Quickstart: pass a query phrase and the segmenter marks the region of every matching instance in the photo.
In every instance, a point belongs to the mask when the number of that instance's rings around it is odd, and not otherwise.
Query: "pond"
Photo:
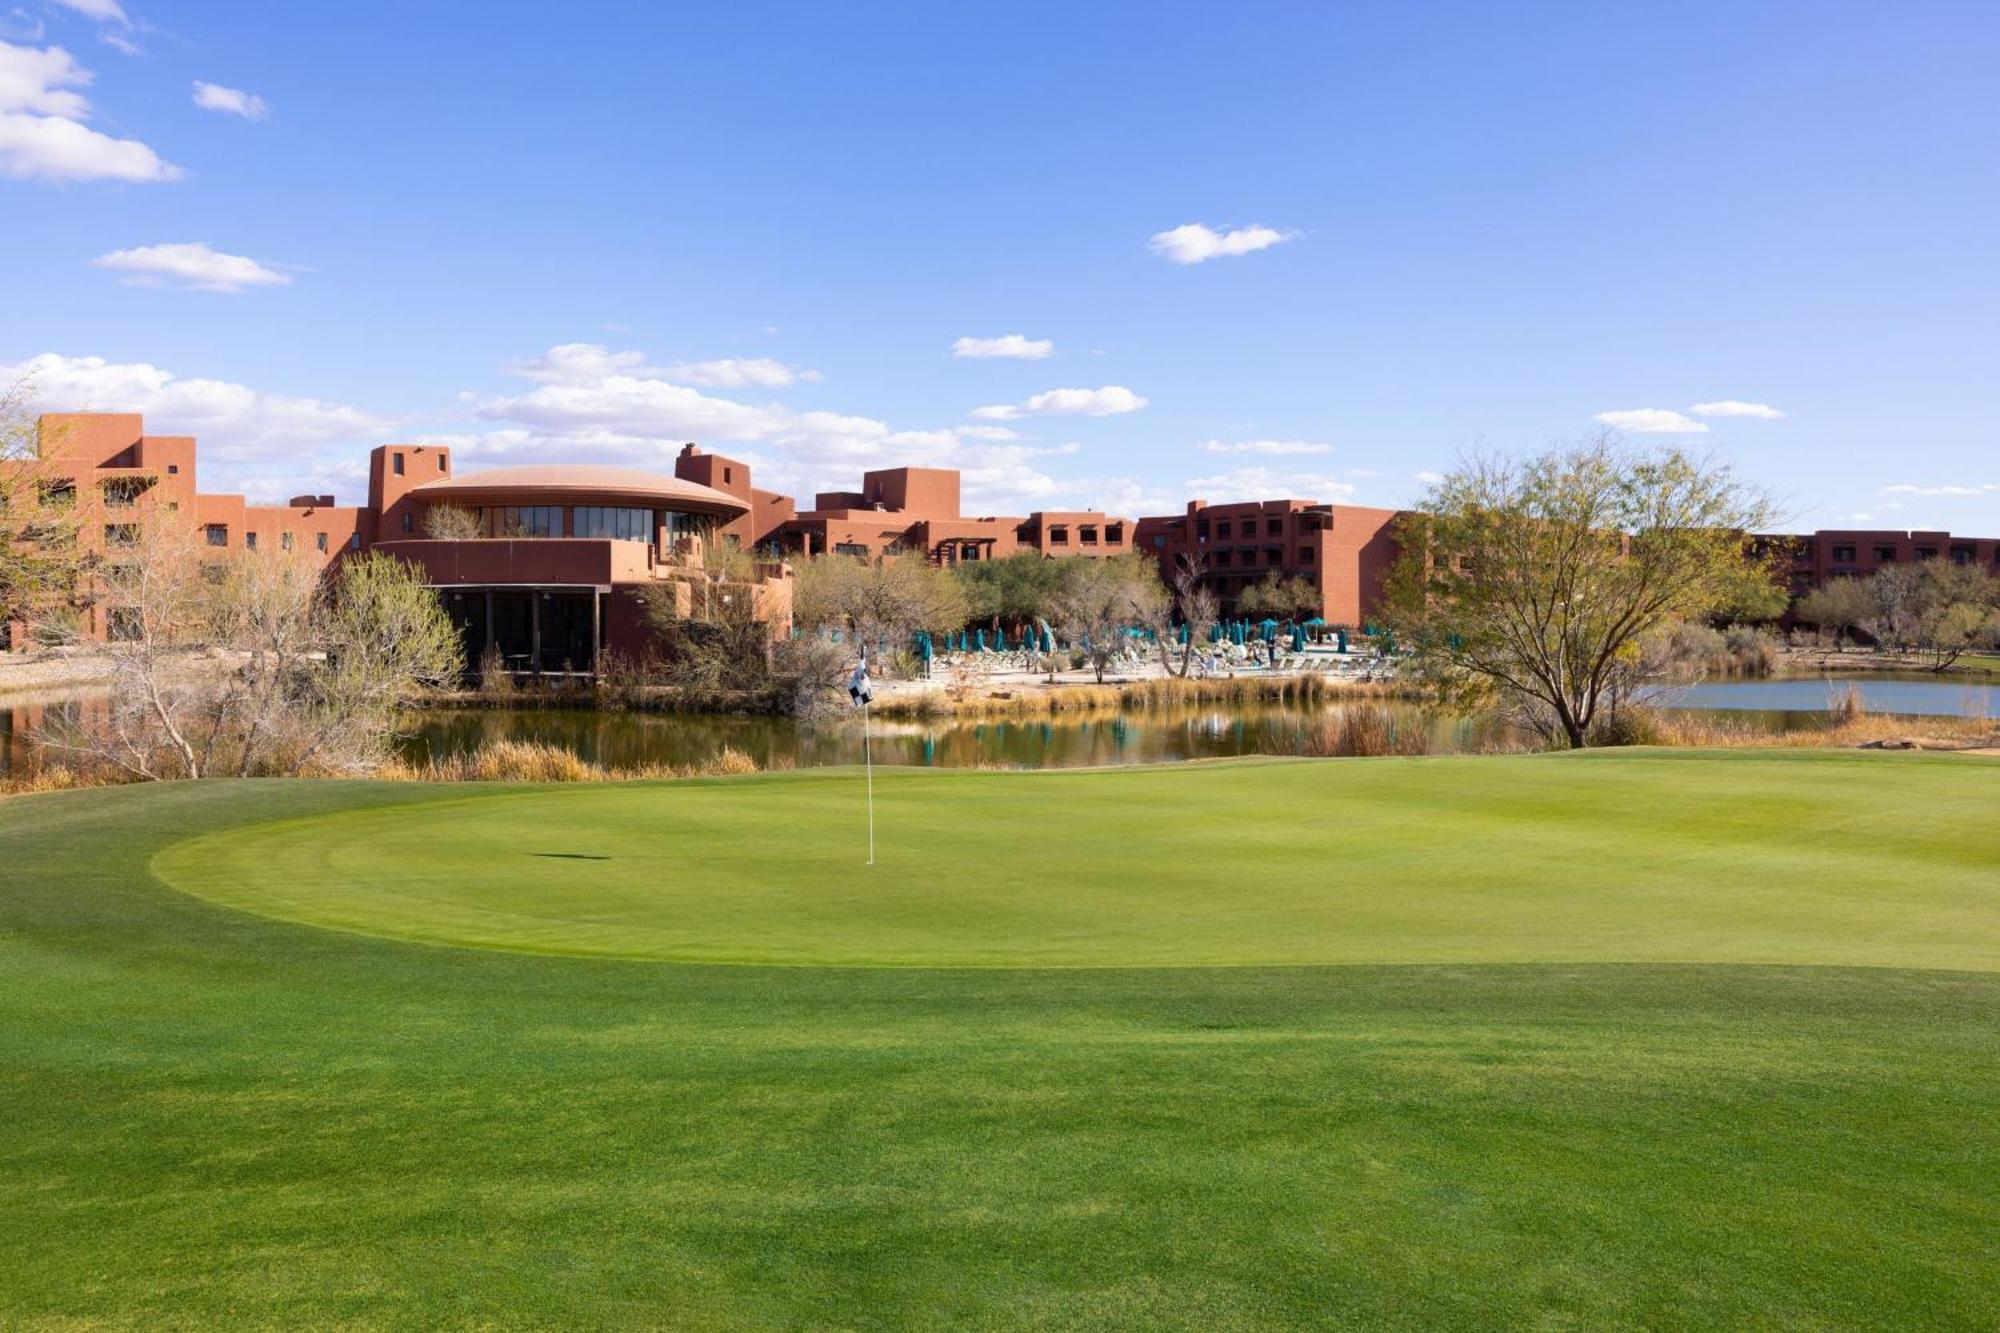
[[[882,764],[969,767],[1068,767],[1160,762],[1240,756],[1328,753],[1343,705],[1215,706],[1041,720],[874,721],[872,758]],[[589,761],[613,768],[700,764],[729,747],[746,753],[763,766],[810,767],[861,762],[862,732],[852,716],[828,725],[804,726],[783,718],[652,714],[559,709],[437,711],[414,714],[398,749],[403,758],[421,763],[427,756],[468,753],[500,739],[536,741],[568,749]],[[1831,693],[1846,690],[1849,681],[1813,679],[1705,683],[1662,695],[1661,704],[1778,732],[1824,726]],[[1852,678],[1870,711],[1905,715],[2000,717],[2000,685],[1921,677]],[[1414,743],[1405,747],[1435,754],[1486,749],[1502,738],[1489,726],[1458,718],[1431,716],[1410,703],[1371,703],[1394,733]],[[18,764],[45,709],[89,709],[87,697],[0,708],[0,773]]]

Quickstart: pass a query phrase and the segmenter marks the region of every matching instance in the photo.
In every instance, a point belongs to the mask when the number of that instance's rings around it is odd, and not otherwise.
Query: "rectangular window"
[[[1897,557],[1897,549],[1893,546],[1877,546],[1875,550],[1875,559],[1881,563],[1894,563]]]
[[[979,547],[975,545],[963,545],[961,552],[961,559],[965,561],[975,561],[979,559]]]
[[[178,475],[179,469],[177,464],[169,464],[166,469],[167,475]]]
[[[1225,521],[1218,521],[1215,526],[1215,534],[1218,539],[1225,539],[1232,536],[1232,523]]]
[[[1122,524],[1110,524],[1105,527],[1105,541],[1107,545],[1123,545],[1125,538]]]
[[[653,536],[653,511],[647,508],[621,507],[595,507],[577,506],[572,511],[572,535],[581,538],[607,538],[615,540],[650,542]]]
[[[347,543],[347,549],[350,551],[359,551],[361,547],[361,539],[359,533],[357,532],[351,535]]]
[[[848,542],[835,543],[834,552],[841,555],[865,557],[868,555],[868,547],[864,544]]]
[[[315,533],[316,550],[324,554],[328,548],[328,535],[324,532]]]
[[[401,531],[406,534],[412,533],[414,528],[414,514],[406,509],[401,516]]]
[[[1924,561],[1935,559],[1939,553],[1937,546],[1919,546],[1915,548],[1916,559]]]
[[[1313,553],[1312,548],[1303,546],[1298,548],[1297,555],[1297,563],[1303,566],[1310,566],[1313,562]]]
[[[1269,518],[1266,524],[1266,536],[1281,536],[1283,532],[1283,520],[1278,518]]]
[[[1853,563],[1856,558],[1856,547],[1852,545],[1834,545],[1832,549],[1832,560],[1837,563]]]
[[[405,458],[401,453],[392,455],[392,470],[394,474],[400,476],[405,474]]]
[[[1951,559],[1956,564],[1964,565],[1973,563],[1976,558],[1976,551],[1974,547],[1969,545],[1954,545],[1951,549]]]
[[[1065,525],[1053,525],[1048,530],[1048,545],[1055,546],[1068,544],[1068,531]]]
[[[244,544],[246,549],[253,550],[257,548],[258,540],[258,534],[254,531],[246,531]]]
[[[282,551],[289,552],[294,549],[294,541],[292,532],[282,532],[280,538],[280,546]]]
[[[1154,548],[1164,550],[1166,546],[1166,538],[1164,534],[1157,534],[1152,538]]]
[[[1265,562],[1267,566],[1278,566],[1283,564],[1283,548],[1274,546],[1265,548]]]
[[[1094,526],[1082,526],[1079,530],[1081,545],[1098,545],[1098,529]]]
[[[150,487],[150,481],[138,478],[118,478],[105,481],[101,487],[106,508],[118,509],[134,507],[139,497]]]
[[[440,452],[436,457],[437,470],[441,473],[446,472],[448,468],[448,461],[446,456]]]
[[[1231,552],[1227,550],[1219,550],[1213,553],[1213,563],[1219,567],[1227,567],[1231,562]]]
[[[226,547],[228,540],[228,527],[223,524],[207,524],[205,528],[205,539],[208,546],[215,547]]]
[[[127,523],[107,524],[104,529],[106,544],[112,546],[129,546],[135,544],[138,538],[139,530],[136,524]]]
[[[501,508],[500,515],[502,536],[514,538],[549,538],[562,536],[562,513],[559,506],[521,506]]]
[[[74,505],[76,498],[76,489],[73,481],[64,480],[60,481],[41,483],[38,489],[39,499],[42,506],[49,509],[65,511]]]

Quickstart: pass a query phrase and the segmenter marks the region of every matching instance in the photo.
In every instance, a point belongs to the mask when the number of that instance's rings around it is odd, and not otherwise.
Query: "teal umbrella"
[[[995,629],[995,641],[994,646],[996,651],[1003,652],[1008,651],[1006,632],[1003,626]]]
[[[1303,626],[1294,626],[1292,633],[1291,648],[1293,652],[1304,652],[1306,645],[1306,634]]]
[[[984,652],[988,650],[985,628],[981,628],[976,631],[976,647],[977,651]]]

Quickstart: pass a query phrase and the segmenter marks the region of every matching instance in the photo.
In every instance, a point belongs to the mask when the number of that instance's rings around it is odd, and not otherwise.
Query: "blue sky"
[[[1608,412],[1640,441],[1709,449],[1782,496],[1800,526],[2000,527],[2000,5],[910,5],[187,4],[164,0],[0,0],[0,366],[31,370],[45,405],[141,408],[154,430],[202,436],[205,486],[356,494],[366,447],[390,439],[449,439],[472,459],[574,458],[664,465],[682,439],[752,459],[761,485],[807,493],[901,461],[965,467],[969,507],[988,513],[1093,503],[1132,513],[1263,494],[1402,504],[1465,448],[1521,448],[1588,431]]]

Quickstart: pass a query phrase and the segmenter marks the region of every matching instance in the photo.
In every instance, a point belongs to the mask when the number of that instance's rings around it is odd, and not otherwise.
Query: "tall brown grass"
[[[1334,710],[1319,722],[1304,738],[1300,753],[1317,757],[1367,757],[1424,755],[1431,752],[1431,734],[1426,726],[1414,724],[1383,704],[1355,704]]]
[[[612,767],[595,764],[560,746],[537,742],[502,740],[467,753],[433,757],[421,765],[398,761],[380,768],[375,776],[390,781],[584,783],[641,779],[678,779],[749,774],[765,770],[753,757],[733,747],[724,747],[719,753],[695,764]],[[778,763],[772,768],[788,768],[790,763]]]

